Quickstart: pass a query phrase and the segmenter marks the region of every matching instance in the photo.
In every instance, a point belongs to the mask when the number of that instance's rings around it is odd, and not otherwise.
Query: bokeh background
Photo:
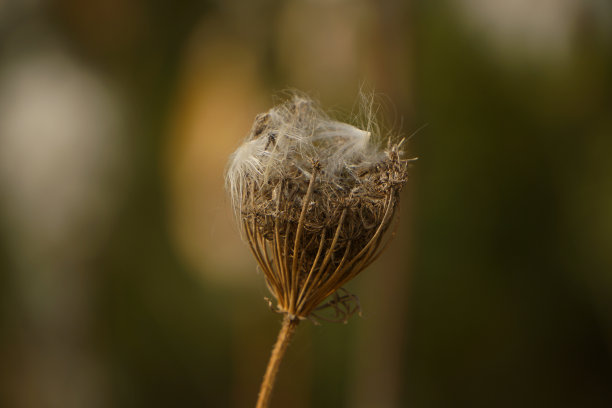
[[[384,126],[408,138],[409,155],[419,157],[404,193],[397,236],[384,257],[348,287],[360,297],[363,314],[346,324],[301,325],[282,367],[272,405],[277,407],[438,408],[460,407],[612,407],[612,3],[606,0],[415,0],[171,1],[151,0],[1,0],[0,5],[0,406],[10,408],[251,407],[282,317],[268,310],[265,286],[233,223],[222,184],[226,158],[246,135],[256,114],[269,108],[287,88],[305,90],[340,118],[350,117],[361,88],[375,89]]]

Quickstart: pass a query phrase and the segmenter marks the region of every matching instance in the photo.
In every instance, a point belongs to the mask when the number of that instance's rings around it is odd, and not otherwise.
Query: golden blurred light
[[[201,33],[196,33],[190,46],[187,50],[178,93],[175,100],[168,150],[168,165],[171,199],[171,227],[179,251],[191,268],[210,278],[226,282],[238,283],[244,280],[250,284],[256,277],[254,266],[246,245],[242,243],[224,189],[224,171],[229,155],[246,135],[256,114],[264,108],[265,102],[259,98],[262,93],[256,66],[256,58],[252,52],[226,39],[215,38],[204,41]]]
[[[298,1],[288,2],[280,14],[277,40],[280,66],[290,85],[307,92],[312,92],[323,101],[344,102],[353,97],[361,81],[369,75],[364,75],[371,67],[372,42],[371,37],[374,23],[372,6],[366,1]]]

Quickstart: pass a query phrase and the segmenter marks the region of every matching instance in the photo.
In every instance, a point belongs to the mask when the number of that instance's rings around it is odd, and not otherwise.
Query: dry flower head
[[[383,149],[376,133],[333,120],[323,113],[313,101],[305,97],[295,95],[289,100],[257,116],[250,132],[245,141],[231,156],[226,175],[226,186],[244,237],[265,277],[268,287],[276,299],[278,311],[285,313],[291,319],[313,317],[321,306],[333,308],[343,321],[355,311],[354,296],[341,288],[376,259],[384,247],[385,237],[398,206],[399,194],[407,178],[408,160],[401,158],[401,144],[389,141]]]

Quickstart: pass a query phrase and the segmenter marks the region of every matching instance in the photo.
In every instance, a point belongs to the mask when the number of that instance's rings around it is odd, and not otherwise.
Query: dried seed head
[[[330,120],[310,99],[295,96],[290,100],[258,116],[245,142],[231,155],[226,176],[226,185],[239,223],[272,293],[276,297],[278,310],[296,319],[312,316],[319,305],[331,295],[336,296],[327,304],[346,314],[352,313],[352,308],[342,309],[353,296],[337,291],[372,262],[382,250],[384,238],[398,204],[399,193],[407,178],[407,160],[401,158],[400,145],[389,142],[385,151],[373,142],[371,133],[348,124]]]

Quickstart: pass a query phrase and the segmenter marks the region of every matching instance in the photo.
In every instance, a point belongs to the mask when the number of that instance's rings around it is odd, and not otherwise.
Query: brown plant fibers
[[[345,320],[358,308],[351,306],[356,298],[341,288],[373,262],[383,251],[387,232],[397,210],[400,192],[407,179],[408,160],[401,158],[400,143],[387,143],[386,149],[378,149],[370,143],[370,133],[329,119],[308,99],[295,98],[257,117],[247,141],[233,156],[227,175],[227,182],[243,233],[276,301],[277,310],[286,315],[262,385],[257,407],[266,407],[281,357],[299,320],[307,318],[321,318],[317,313],[322,304],[335,310],[340,320]]]

